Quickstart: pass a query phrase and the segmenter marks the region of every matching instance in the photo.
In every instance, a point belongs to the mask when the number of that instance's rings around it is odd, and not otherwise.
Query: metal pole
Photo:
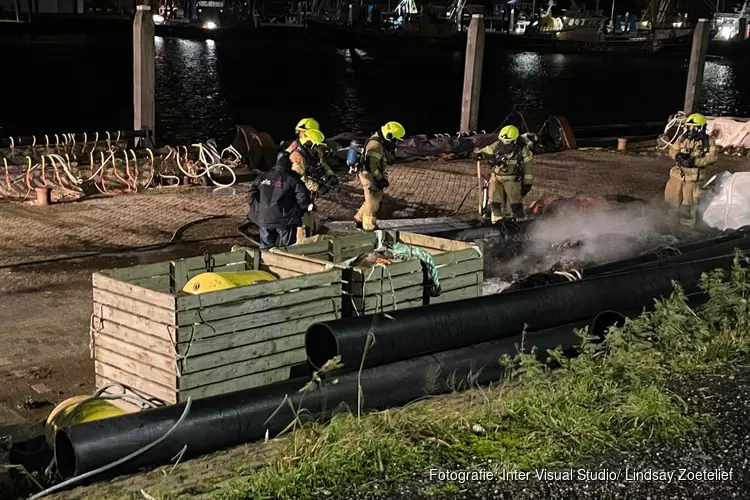
[[[613,32],[616,32],[616,29],[614,23],[615,4],[615,0],[612,1],[611,16],[611,21],[613,29]]]
[[[150,5],[138,5],[134,21],[133,43],[134,57],[134,66],[133,70],[134,82],[134,129],[139,130],[147,128],[154,132],[156,119],[155,112],[155,45],[154,41],[155,31]]]
[[[695,27],[691,55],[684,106],[684,112],[689,115],[694,112],[699,108],[704,69],[708,43],[709,33],[708,19],[700,19]]]

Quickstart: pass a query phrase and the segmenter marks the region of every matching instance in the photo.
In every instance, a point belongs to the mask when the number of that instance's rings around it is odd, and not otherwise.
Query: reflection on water
[[[214,137],[225,142],[234,136],[234,124],[247,124],[269,132],[278,141],[290,138],[294,124],[302,117],[312,116],[319,120],[327,137],[345,131],[370,133],[389,120],[400,120],[410,133],[455,132],[459,125],[464,63],[463,51],[429,52],[372,52],[341,50],[312,41],[266,40],[246,44],[156,37],[157,114],[156,138],[158,142],[183,143]],[[524,109],[541,121],[551,114],[566,116],[573,126],[661,120],[682,107],[688,64],[685,58],[588,54],[486,53],[481,95],[480,128],[493,130],[511,109]],[[7,97],[0,117],[1,135],[127,129],[132,127],[132,49],[128,42],[113,38],[83,45],[77,37],[73,42],[0,44],[6,68],[21,68],[13,78],[3,78],[0,87]],[[703,111],[709,114],[750,116],[750,86],[742,84],[750,79],[750,66],[723,60],[708,60],[704,80]]]

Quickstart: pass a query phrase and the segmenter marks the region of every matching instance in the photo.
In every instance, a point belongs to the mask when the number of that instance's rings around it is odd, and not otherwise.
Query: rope
[[[687,117],[683,111],[679,111],[669,122],[666,126],[664,130],[664,135],[666,135],[670,128],[677,124],[678,126],[676,131],[674,135],[669,142],[665,142],[664,146],[658,146],[657,144],[657,149],[666,149],[674,144],[674,143],[681,135],[683,131],[684,127],[684,123]]]

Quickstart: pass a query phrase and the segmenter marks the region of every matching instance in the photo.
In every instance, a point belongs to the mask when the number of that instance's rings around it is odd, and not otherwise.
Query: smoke
[[[525,233],[520,251],[503,262],[498,258],[487,275],[516,280],[541,272],[576,269],[626,259],[663,246],[676,243],[677,239],[664,231],[664,210],[660,206],[638,204],[620,205],[593,211],[580,211],[576,205],[559,210],[553,215],[543,217],[533,222]],[[492,247],[484,246],[489,252],[493,252]],[[496,255],[500,250],[494,249]]]

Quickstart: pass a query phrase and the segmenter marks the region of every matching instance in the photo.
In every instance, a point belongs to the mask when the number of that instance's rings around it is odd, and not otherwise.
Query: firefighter
[[[364,159],[360,168],[357,173],[359,181],[363,188],[364,196],[364,202],[354,216],[354,220],[357,225],[366,231],[372,231],[377,229],[376,216],[381,206],[384,191],[389,184],[386,174],[386,167],[394,162],[396,143],[404,139],[405,133],[404,127],[399,122],[388,122],[376,133],[371,136],[364,146]]]
[[[686,128],[685,132],[669,147],[669,157],[675,161],[675,165],[671,168],[664,195],[666,201],[675,217],[679,217],[681,223],[687,225],[694,225],[697,221],[697,208],[702,191],[701,187],[707,180],[706,168],[717,161],[717,153],[715,141],[706,134],[707,119],[703,115],[695,113],[688,116],[684,124]]]
[[[519,129],[511,124],[502,128],[498,135],[498,141],[484,148],[477,150],[474,154],[474,161],[488,161],[492,169],[489,183],[491,218],[492,223],[508,218],[524,218],[523,197],[531,190],[534,179],[532,165],[533,155],[528,145],[523,139],[519,140]]]
[[[323,159],[323,152],[325,135],[317,129],[306,129],[301,132],[299,137],[287,150],[290,154],[290,159],[292,163],[292,169],[299,177],[311,194],[313,201],[328,192],[331,186],[338,184],[338,180],[334,173]],[[318,221],[314,213],[310,211],[305,214],[302,219],[302,225],[298,230],[296,241],[300,242],[305,238],[310,237],[318,232]]]
[[[251,185],[249,198],[250,212],[249,218],[259,226],[260,230],[261,249],[270,248],[276,246],[287,246],[295,243],[298,228],[301,224],[302,214],[307,213],[312,209],[309,193],[298,177],[291,172],[291,165],[288,155],[282,154],[271,170],[258,176]]]

